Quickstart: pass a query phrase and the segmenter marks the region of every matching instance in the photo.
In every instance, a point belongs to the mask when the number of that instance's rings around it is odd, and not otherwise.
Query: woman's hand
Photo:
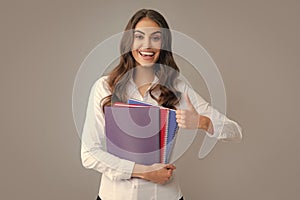
[[[185,110],[176,110],[176,118],[178,125],[180,128],[193,129],[202,129],[209,132],[209,133],[213,134],[213,127],[211,121],[208,117],[200,115],[196,110],[192,104],[187,94],[184,95],[187,103],[187,109]]]
[[[185,110],[176,110],[176,119],[179,127],[181,128],[194,129],[198,129],[199,125],[199,120],[200,116],[192,104],[187,94],[184,95],[187,103],[187,109]]]
[[[171,164],[167,164],[155,163],[155,164],[148,166],[136,164],[135,165],[132,175],[132,177],[136,177],[144,179],[155,183],[162,184],[166,183],[171,177],[173,172],[176,168],[175,166]]]

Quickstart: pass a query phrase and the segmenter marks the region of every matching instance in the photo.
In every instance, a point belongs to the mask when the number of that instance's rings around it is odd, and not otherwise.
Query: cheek
[[[160,51],[158,51],[156,55],[156,59],[157,61],[160,55]]]
[[[135,58],[133,59],[137,59],[138,57],[138,52],[136,50],[132,50],[131,52],[133,57]]]
[[[134,41],[132,45],[132,50],[134,50],[139,49],[140,43],[136,41]]]
[[[159,49],[161,49],[161,42],[154,42],[156,43],[152,43],[152,48]]]
[[[135,41],[132,45],[132,49],[131,52],[134,58],[136,59],[138,55],[138,50],[137,52],[138,46],[138,45]]]

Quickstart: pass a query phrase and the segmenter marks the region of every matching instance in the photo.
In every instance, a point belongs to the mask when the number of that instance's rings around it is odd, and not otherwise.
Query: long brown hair
[[[168,24],[162,15],[155,10],[147,9],[141,9],[135,13],[129,21],[126,27],[121,40],[120,49],[121,56],[119,64],[109,73],[107,81],[110,90],[112,94],[102,99],[103,105],[102,109],[104,110],[104,106],[112,105],[115,102],[127,102],[126,90],[127,84],[132,76],[135,65],[135,60],[132,55],[131,50],[133,42],[133,31],[137,23],[143,18],[147,17],[157,23],[162,29],[162,43],[159,57],[156,64],[154,64],[154,71],[159,80],[158,83],[152,86],[149,91],[150,96],[157,101],[159,105],[169,108],[176,109],[175,106],[180,101],[181,93],[175,89],[175,81],[179,74],[179,69],[174,60],[171,50],[171,43],[172,39]],[[153,95],[153,91],[160,91],[160,94],[158,98]]]

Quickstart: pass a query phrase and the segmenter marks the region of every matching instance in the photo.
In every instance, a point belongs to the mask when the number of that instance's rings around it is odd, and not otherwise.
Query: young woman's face
[[[148,18],[142,18],[137,24],[134,31],[134,37],[132,49],[132,54],[137,64],[137,65],[148,66],[152,66],[158,60],[160,52],[161,44],[161,32],[160,28],[158,24],[152,20]]]

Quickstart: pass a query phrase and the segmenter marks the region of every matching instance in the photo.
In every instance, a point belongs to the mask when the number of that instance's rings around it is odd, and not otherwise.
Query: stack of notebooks
[[[116,103],[112,106],[105,107],[105,121],[106,139],[107,151],[121,158],[133,161],[140,164],[149,165],[156,163],[169,163],[170,158],[176,135],[178,129],[178,125],[176,121],[176,114],[175,110],[170,109],[158,106],[151,105],[147,103],[132,99],[129,99],[128,104],[122,103]]]

